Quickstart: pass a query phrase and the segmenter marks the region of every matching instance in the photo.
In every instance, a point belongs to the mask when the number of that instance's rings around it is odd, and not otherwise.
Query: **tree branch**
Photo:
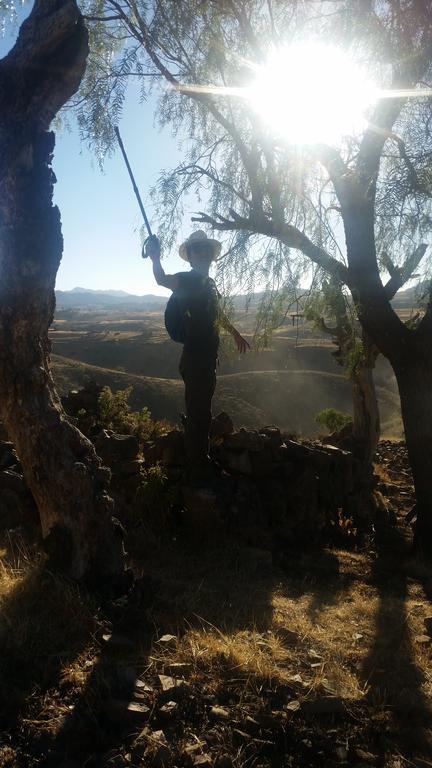
[[[285,223],[279,225],[263,216],[258,219],[242,217],[230,210],[232,218],[229,219],[220,215],[212,216],[199,211],[197,216],[192,217],[192,222],[206,223],[219,231],[248,231],[279,240],[287,246],[301,251],[313,262],[330,274],[335,275],[341,282],[348,284],[348,271],[346,267],[320,247],[315,245],[304,233],[292,225]]]
[[[394,297],[397,292],[410,278],[416,270],[424,255],[427,249],[427,244],[420,244],[410,255],[409,254],[400,268],[396,268],[391,277],[384,287],[387,298],[390,300]]]

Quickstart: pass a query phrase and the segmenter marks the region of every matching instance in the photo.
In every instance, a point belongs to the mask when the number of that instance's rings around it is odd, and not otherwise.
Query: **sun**
[[[318,143],[337,144],[346,136],[356,135],[366,126],[365,112],[377,97],[377,90],[359,66],[342,50],[333,46],[312,42],[303,42],[273,50],[264,66],[257,68],[255,81],[247,88],[247,95],[257,113],[265,120],[274,133],[292,143],[301,144],[314,144]]]

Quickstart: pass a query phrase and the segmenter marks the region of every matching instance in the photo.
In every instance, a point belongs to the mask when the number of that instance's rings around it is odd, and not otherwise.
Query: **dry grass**
[[[151,612],[152,638],[138,634],[137,652],[126,651],[114,661],[135,668],[138,676],[155,692],[159,673],[186,679],[195,699],[213,700],[227,708],[234,722],[267,714],[282,719],[291,734],[299,732],[299,743],[323,738],[319,720],[302,715],[304,704],[330,696],[344,701],[346,717],[330,721],[338,739],[348,737],[374,753],[384,732],[387,740],[380,765],[393,766],[402,754],[409,766],[414,747],[409,742],[411,732],[419,750],[419,725],[424,736],[431,725],[429,703],[432,695],[431,646],[425,639],[425,621],[432,613],[422,585],[432,580],[432,572],[408,562],[397,571],[382,558],[367,552],[325,551],[304,555],[294,555],[270,572],[255,571],[239,549],[215,538],[209,544],[203,531],[200,539],[161,540],[150,552],[142,553],[147,572],[156,580],[155,599]],[[41,575],[41,559],[35,548],[26,547],[19,537],[8,537],[0,559],[1,643],[1,674],[5,694],[2,716],[17,721],[26,743],[66,737],[76,707],[100,730],[100,704],[108,694],[107,652],[100,643],[101,613],[76,587],[49,574]],[[207,706],[204,702],[189,723],[185,709],[183,731],[171,733],[178,749],[209,730]],[[213,749],[229,751],[234,767],[249,766],[247,753],[235,746],[235,729],[224,726]],[[14,740],[0,748],[0,768],[26,764],[14,762]],[[172,631],[177,640],[166,647],[158,638]],[[132,752],[120,741],[117,747],[120,756]],[[425,756],[430,745],[427,737],[421,749]],[[319,762],[292,765],[333,765]],[[148,734],[134,745],[148,742]],[[270,759],[256,765],[273,765]],[[90,738],[88,750],[96,749]]]

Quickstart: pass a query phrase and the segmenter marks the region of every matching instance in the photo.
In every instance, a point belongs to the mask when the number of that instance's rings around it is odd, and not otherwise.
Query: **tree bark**
[[[349,271],[349,282],[363,330],[390,361],[398,383],[407,450],[412,470],[417,504],[417,519],[414,542],[417,551],[428,558],[432,557],[432,366],[431,331],[428,322],[430,315],[429,311],[417,329],[410,329],[401,320],[393,309],[380,278],[376,256],[374,236],[374,222],[371,206],[365,205],[367,214],[344,209],[344,221]]]
[[[119,574],[123,569],[123,547],[112,521],[113,503],[108,494],[109,471],[102,467],[91,443],[67,421],[50,373],[48,330],[53,318],[55,303],[54,285],[63,247],[59,209],[52,204],[54,176],[50,166],[54,147],[54,134],[46,130],[57,111],[77,89],[84,73],[88,51],[86,30],[74,0],[36,0],[32,13],[22,26],[15,46],[0,64],[0,414],[19,455],[26,481],[35,499],[52,564],[75,579],[93,579],[108,574]]]
[[[420,350],[417,345],[415,349],[405,350],[405,360],[398,360],[394,367],[399,389],[407,450],[413,476],[416,496],[417,518],[415,527],[414,546],[419,553],[428,559],[432,559],[432,394],[432,353],[429,345]]]
[[[352,399],[353,405],[353,439],[356,446],[356,455],[370,472],[373,460],[380,436],[380,418],[373,376],[373,368],[366,365],[359,365],[351,376]]]

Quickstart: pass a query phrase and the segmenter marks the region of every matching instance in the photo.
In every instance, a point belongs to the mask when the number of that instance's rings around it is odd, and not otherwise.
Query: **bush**
[[[326,408],[317,413],[314,420],[322,427],[326,428],[331,433],[339,430],[347,424],[352,421],[352,416],[347,413],[339,411],[334,408]]]
[[[145,407],[139,412],[133,412],[128,402],[132,387],[113,393],[107,385],[102,390],[98,398],[98,409],[97,420],[102,428],[109,429],[122,434],[134,434],[143,442],[153,439],[169,428],[168,422],[164,421],[153,420],[149,409]]]

